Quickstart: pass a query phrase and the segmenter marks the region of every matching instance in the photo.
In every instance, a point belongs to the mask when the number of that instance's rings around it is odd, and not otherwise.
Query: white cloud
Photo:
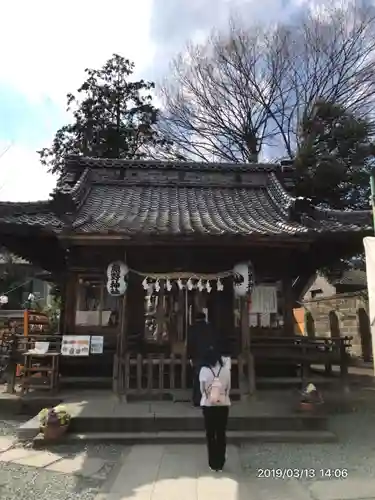
[[[149,28],[152,0],[107,0],[103,3],[97,3],[90,0],[66,0],[62,2],[42,0],[5,0],[1,6],[2,25],[0,32],[0,83],[10,86],[17,92],[25,96],[31,104],[37,106],[45,101],[46,97],[65,110],[67,93],[75,91],[84,80],[84,69],[88,67],[99,68],[114,53],[118,53],[135,62],[137,75],[148,66],[153,55],[149,34]],[[21,201],[45,199],[55,185],[55,180],[40,163],[36,150],[49,145],[56,130],[49,127],[48,136],[43,144],[26,146],[17,142],[11,148],[0,160],[0,200]],[[0,137],[0,154],[8,144],[1,143]],[[36,122],[35,127],[42,126]]]
[[[85,67],[100,67],[115,51],[136,62],[138,71],[148,63],[151,55],[148,36],[151,11],[151,0],[107,0],[103,3],[97,3],[90,0],[66,0],[62,2],[43,0],[15,0],[11,1],[2,1],[1,10],[2,25],[0,32],[0,42],[2,49],[0,55],[0,80],[9,83],[33,99],[48,95],[54,100],[61,100],[65,106],[65,94],[75,90],[82,80]]]
[[[0,201],[34,201],[47,199],[55,186],[57,177],[47,173],[45,167],[40,164],[38,154],[33,150],[16,145],[12,145],[8,143],[0,143],[0,155],[4,153],[0,158]]]

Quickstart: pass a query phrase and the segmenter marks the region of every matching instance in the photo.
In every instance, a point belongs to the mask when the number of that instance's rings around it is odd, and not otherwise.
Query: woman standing
[[[210,469],[216,471],[222,471],[226,458],[226,431],[228,419],[230,402],[231,367],[230,358],[223,358],[216,349],[210,348],[205,354],[199,376],[201,393],[201,405],[203,412],[206,434],[208,454],[208,460]]]

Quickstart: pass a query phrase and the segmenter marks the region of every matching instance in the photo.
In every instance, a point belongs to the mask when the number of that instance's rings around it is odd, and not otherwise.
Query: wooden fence
[[[336,339],[323,337],[314,339],[298,336],[290,337],[256,337],[251,340],[251,354],[246,352],[232,359],[232,394],[245,394],[250,392],[254,382],[253,361],[274,364],[291,364],[300,367],[301,382],[305,382],[309,377],[311,365],[325,365],[326,374],[330,374],[334,365],[339,365],[343,384],[346,385],[350,358],[348,351],[351,345],[351,337]],[[168,356],[152,354],[147,355],[127,353],[122,359],[115,357],[114,368],[114,391],[120,394],[129,395],[156,394],[160,395],[177,393],[191,388],[193,374],[186,355],[177,356],[172,354]]]
[[[114,369],[114,388],[115,392],[125,395],[138,394],[136,395],[149,394],[161,395],[166,394],[177,394],[180,392],[189,390],[192,386],[193,371],[186,356],[187,355],[176,355],[172,354],[168,356],[151,354],[147,355],[128,353],[121,359],[115,356]],[[237,358],[232,358],[232,387],[231,394],[237,395],[247,391],[246,387],[251,387],[250,374],[247,368],[249,364],[246,360],[246,355],[242,355]]]
[[[346,384],[350,360],[349,349],[351,345],[351,337],[339,338],[316,337],[312,338],[298,336],[286,337],[272,337],[260,336],[252,338],[250,352],[244,352],[236,357],[232,357],[232,394],[237,395],[250,393],[253,389],[254,379],[253,362],[273,364],[292,364],[301,368],[301,381],[308,380],[310,365],[325,365],[327,375],[331,372],[333,364],[340,366],[342,381]],[[193,373],[186,355],[175,355],[127,353],[122,357],[114,356],[113,387],[116,393],[125,395],[138,394],[136,395],[152,394],[157,395],[176,394],[188,391],[192,387]],[[15,381],[16,365],[22,365],[24,360],[24,353],[34,347],[36,340],[49,342],[49,352],[60,352],[61,344],[61,337],[50,335],[38,335],[26,337],[18,334],[3,336],[0,344],[6,364],[11,364],[13,377],[9,383],[14,385]]]

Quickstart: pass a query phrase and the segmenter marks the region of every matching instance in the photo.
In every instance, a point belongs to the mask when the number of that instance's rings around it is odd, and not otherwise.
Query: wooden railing
[[[326,374],[330,374],[334,365],[339,366],[341,377],[345,384],[348,373],[348,369],[350,362],[350,356],[349,352],[351,345],[352,337],[335,338],[317,337],[292,336],[290,337],[275,337],[267,338],[257,337],[252,339],[251,346],[251,350],[256,361],[260,361],[263,363],[294,363],[301,366],[301,379],[308,377],[311,365],[324,365]]]
[[[232,394],[247,394],[254,383],[252,358],[257,362],[276,364],[293,364],[300,367],[300,374],[302,382],[309,378],[311,365],[324,365],[327,374],[331,372],[333,365],[339,365],[342,381],[346,385],[350,359],[349,350],[351,343],[351,337],[339,338],[335,339],[322,337],[314,339],[298,336],[290,337],[257,337],[252,339],[250,353],[243,353],[236,358],[232,358]],[[185,355],[178,356],[172,354],[168,356],[151,354],[147,356],[128,353],[123,359],[115,358],[114,389],[119,394],[169,394],[190,389],[192,385],[192,371]]]
[[[141,354],[133,354],[127,353],[122,360],[115,356],[114,388],[115,392],[125,395],[138,394],[136,395],[149,394],[174,394],[191,389],[193,373],[186,355],[179,356],[172,354],[167,357],[162,355],[152,355],[144,356]],[[247,368],[246,356],[242,355],[237,358],[232,358],[232,394],[239,394],[245,392],[250,383],[248,379],[249,375]]]

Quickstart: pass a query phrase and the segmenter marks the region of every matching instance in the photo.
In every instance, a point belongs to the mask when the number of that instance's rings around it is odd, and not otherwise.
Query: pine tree
[[[77,91],[77,95],[67,94],[67,110],[73,112],[73,122],[60,128],[56,133],[51,147],[42,149],[39,153],[42,163],[47,166],[52,173],[60,172],[66,155],[85,155],[95,157],[137,159],[146,157],[150,151],[168,147],[168,143],[155,131],[154,126],[158,118],[158,110],[153,106],[151,93],[154,88],[154,83],[142,80],[138,81],[132,81],[131,76],[134,70],[134,64],[121,56],[114,54],[101,69],[86,69],[87,79]]]
[[[372,137],[372,128],[370,124],[348,112],[341,106],[332,103],[320,101],[316,104],[311,115],[302,121],[300,133],[300,147],[295,162],[295,183],[296,195],[312,199],[314,204],[324,207],[336,209],[361,209],[369,207],[369,175],[374,163],[375,147]]]

